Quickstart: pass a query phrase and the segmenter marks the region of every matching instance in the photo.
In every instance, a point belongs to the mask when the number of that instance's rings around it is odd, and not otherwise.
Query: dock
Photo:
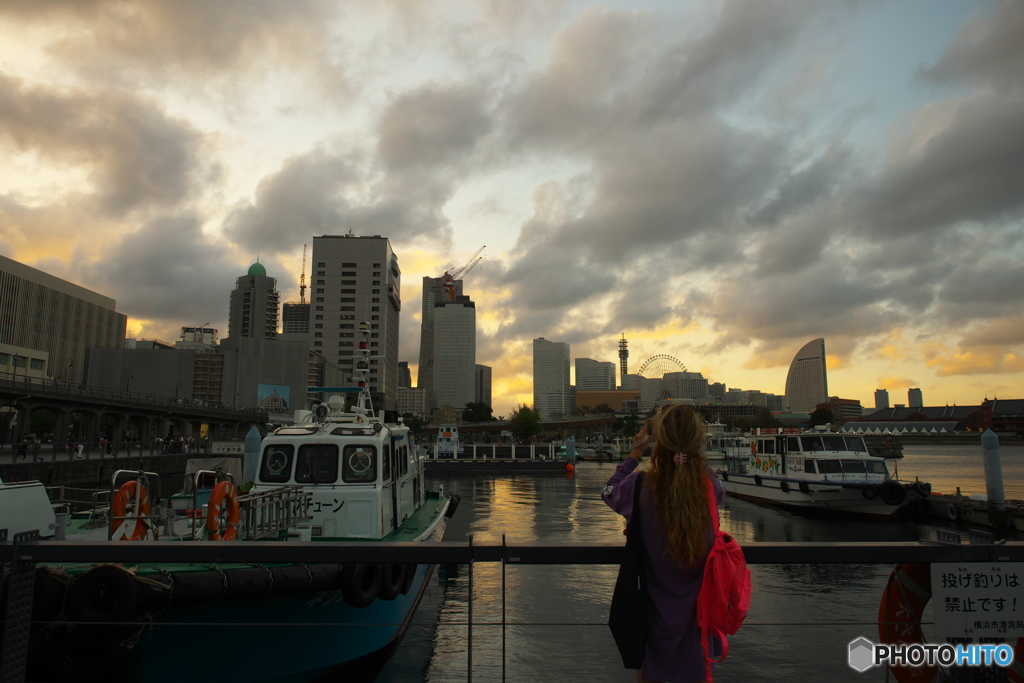
[[[532,459],[524,458],[520,459],[504,458],[477,459],[465,458],[424,459],[424,465],[427,473],[535,473],[539,472],[560,473],[566,472],[568,463],[564,460],[540,459]]]

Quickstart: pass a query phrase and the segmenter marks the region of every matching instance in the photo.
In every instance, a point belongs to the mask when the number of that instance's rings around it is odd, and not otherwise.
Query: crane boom
[[[304,244],[303,249],[303,254],[302,271],[300,277],[300,304],[305,304],[305,293],[306,287],[305,276],[306,254],[306,249],[307,245]]]
[[[455,282],[465,277],[479,261],[484,258],[480,255],[486,245],[484,245],[477,250],[464,262],[457,268],[446,270],[442,276],[443,280],[442,287],[447,298],[450,302],[455,300]]]

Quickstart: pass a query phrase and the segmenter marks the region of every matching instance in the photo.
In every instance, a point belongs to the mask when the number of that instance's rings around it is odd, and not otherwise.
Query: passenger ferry
[[[435,458],[456,458],[464,452],[464,448],[460,444],[458,427],[454,425],[443,425],[439,427],[437,438],[433,452]]]
[[[209,540],[211,561],[192,564],[90,565],[67,564],[37,568],[34,626],[30,639],[29,680],[182,681],[200,675],[225,680],[308,680],[333,675],[354,661],[388,654],[407,626],[433,570],[427,565],[354,562],[342,564],[234,564],[215,561],[217,543],[235,540],[311,543],[326,541],[436,542],[443,540],[446,523],[457,507],[458,498],[425,490],[423,461],[411,443],[409,428],[400,422],[386,423],[373,415],[364,373],[355,388],[310,388],[311,393],[334,394],[326,401],[296,412],[294,424],[278,428],[262,440],[253,489],[243,496],[225,472],[196,471],[196,479],[213,475],[218,480],[205,507],[196,500],[190,513],[176,520],[157,516],[165,507],[150,503],[150,491],[157,492],[157,477],[137,472],[119,487],[116,473],[108,527],[68,536],[85,540],[100,533],[104,541]],[[0,498],[0,514],[26,502],[26,487],[10,487],[8,502]],[[368,326],[363,322],[360,358],[366,367]],[[44,494],[35,506],[55,517]],[[346,409],[342,395],[356,393],[356,405]]]
[[[738,431],[728,431],[725,424],[718,422],[706,424],[707,438],[707,446],[705,450],[705,457],[711,463],[718,464],[727,460],[746,459],[749,447],[749,438],[744,434]]]
[[[890,444],[877,450],[869,445],[862,436],[845,435],[821,427],[811,431],[798,432],[770,431],[750,435],[749,454],[744,462],[732,461],[718,471],[726,492],[737,497],[800,511],[817,511],[887,520],[908,504],[930,494],[930,485],[923,482],[904,483],[895,478],[895,464],[902,456],[901,450]]]

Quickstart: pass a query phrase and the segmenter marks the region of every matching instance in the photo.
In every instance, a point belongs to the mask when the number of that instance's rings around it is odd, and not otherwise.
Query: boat
[[[121,564],[40,566],[36,569],[32,628],[29,639],[28,680],[177,681],[200,675],[225,680],[305,681],[334,675],[357,663],[388,657],[412,617],[434,567],[411,564],[232,564],[212,561],[204,563]],[[213,558],[215,544],[237,540],[310,543],[329,541],[435,542],[443,540],[446,524],[458,506],[458,497],[425,489],[423,463],[404,423],[384,423],[371,411],[365,377],[358,375],[358,387],[308,389],[329,398],[295,414],[294,423],[276,428],[262,440],[251,489],[241,496],[228,469],[193,467],[190,496],[171,496],[170,505],[150,505],[150,496],[159,500],[159,477],[152,473],[119,471],[112,476],[109,516],[105,525],[84,524],[66,538],[110,542],[209,540]],[[0,518],[60,540],[68,529],[56,518],[41,483],[0,487]],[[363,323],[362,359],[367,355],[367,325]],[[358,397],[350,408],[342,397],[354,393]]]
[[[727,460],[746,459],[749,448],[749,438],[740,431],[728,431],[725,424],[718,422],[706,424],[707,444],[705,451],[705,456],[709,463],[719,463]]]
[[[440,425],[434,451],[434,457],[448,459],[460,457],[464,452],[464,447],[460,445],[458,427],[454,425]]]
[[[887,520],[914,501],[930,496],[930,485],[924,482],[900,482],[896,476],[895,465],[902,456],[902,450],[890,441],[876,447],[861,436],[842,434],[821,426],[809,431],[759,430],[750,436],[749,454],[745,460],[730,460],[718,471],[727,494],[740,498],[802,512],[820,512]]]

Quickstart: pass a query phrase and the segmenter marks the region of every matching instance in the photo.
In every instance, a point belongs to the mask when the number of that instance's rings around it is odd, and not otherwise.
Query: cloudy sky
[[[114,0],[4,0],[0,13],[0,253],[115,298],[134,336],[177,340],[180,326],[209,322],[226,334],[228,292],[257,256],[287,298],[297,300],[303,245],[319,234],[379,234],[390,238],[403,270],[402,360],[418,359],[420,279],[463,261],[483,244],[486,258],[466,279],[465,291],[478,302],[478,362],[494,366],[496,414],[532,397],[531,340],[539,336],[572,344],[572,356],[615,361],[621,333],[630,341],[632,371],[653,354],[671,354],[690,370],[733,387],[783,393],[787,365],[804,342],[826,338],[830,393],[873,405],[873,389],[887,387],[894,402],[905,402],[907,386],[922,387],[926,404],[975,404],[985,397],[1024,398],[1024,3],[1011,0],[661,0],[595,3],[566,0],[179,0],[173,3]]]

